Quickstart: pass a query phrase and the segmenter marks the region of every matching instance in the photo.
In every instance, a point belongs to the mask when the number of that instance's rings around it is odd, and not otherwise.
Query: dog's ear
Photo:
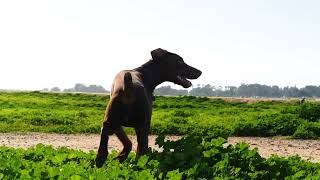
[[[169,52],[163,49],[159,48],[157,49],[156,49],[152,51],[151,50],[152,59],[155,60],[159,59],[168,53]]]

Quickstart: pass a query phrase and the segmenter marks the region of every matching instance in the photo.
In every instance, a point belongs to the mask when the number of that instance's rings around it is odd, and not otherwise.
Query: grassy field
[[[153,112],[151,134],[198,135],[204,137],[226,137],[231,135],[242,136],[290,136],[296,138],[316,138],[320,137],[320,103],[314,102],[301,105],[296,101],[269,101],[245,102],[189,96],[190,97],[156,97],[153,107]],[[36,132],[65,133],[99,133],[105,110],[109,97],[102,95],[74,94],[29,92],[5,93],[0,93],[0,132],[25,132],[29,131]],[[127,128],[126,132],[133,133],[132,128]]]
[[[224,147],[226,140],[222,138],[232,135],[241,136],[289,136],[295,138],[320,138],[320,102],[309,102],[302,105],[297,101],[257,101],[243,102],[227,99],[192,97],[157,97],[154,106],[151,134],[161,134],[155,142],[163,148],[162,152],[153,151],[137,160],[132,152],[128,159],[122,164],[112,158],[117,157],[117,152],[113,152],[109,155],[105,165],[99,169],[94,166],[95,151],[87,153],[65,148],[54,149],[50,146],[38,145],[34,148],[24,149],[17,149],[0,146],[0,179],[70,179],[74,180],[87,179],[237,179],[320,179],[320,164],[302,160],[296,156],[286,158],[274,156],[267,159],[263,158],[258,154],[256,149],[250,150],[247,144],[241,143]],[[0,132],[28,132],[73,133],[99,133],[104,114],[104,109],[110,97],[103,95],[71,94],[28,92],[21,92],[17,93],[0,93]],[[187,135],[178,141],[164,141],[164,135],[172,135]],[[133,129],[127,128],[127,132],[132,133]]]

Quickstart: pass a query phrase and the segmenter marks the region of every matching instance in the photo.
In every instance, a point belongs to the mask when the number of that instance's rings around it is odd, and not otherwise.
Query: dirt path
[[[0,146],[4,146],[15,147],[23,148],[32,147],[40,143],[48,145],[52,145],[53,147],[57,147],[64,146],[69,148],[82,150],[84,151],[88,151],[92,150],[96,151],[99,145],[100,139],[100,135],[96,134],[88,134],[90,135],[82,134],[58,134],[36,133],[31,133],[0,133]],[[109,141],[109,147],[108,145],[109,150],[116,150],[118,151],[122,149],[122,145],[116,136],[110,136]],[[153,148],[157,148],[155,145],[155,140],[157,136],[149,136],[149,145]],[[133,144],[133,150],[136,151],[137,142],[135,136],[129,136],[129,137]],[[166,139],[171,140],[176,140],[180,137],[176,136],[171,136]]]
[[[237,142],[243,142],[243,141],[249,144],[253,148],[258,148],[259,154],[264,157],[269,157],[273,154],[276,154],[280,156],[290,156],[298,154],[303,159],[308,160],[312,162],[320,162],[320,140],[294,140],[284,139],[280,137],[269,138],[253,137],[231,137],[228,139],[228,143],[233,144]]]
[[[18,147],[25,148],[34,146],[39,143],[49,145],[53,145],[54,147],[65,146],[69,148],[78,149],[85,151],[89,151],[92,150],[96,151],[98,147],[100,138],[99,135],[78,135],[53,134],[35,133],[0,133],[0,146],[5,146]],[[260,154],[264,157],[268,157],[272,154],[276,154],[280,156],[288,156],[297,154],[304,159],[314,162],[320,162],[320,140],[290,140],[282,139],[278,137],[274,138],[248,137],[231,137],[227,140],[229,144],[235,144],[233,143],[244,141],[250,144],[252,148],[257,147]],[[118,140],[115,136],[111,136],[109,140],[109,150],[121,150],[122,147]],[[157,148],[155,145],[155,140],[156,136],[149,136],[149,145],[153,148]],[[137,143],[135,136],[128,137],[132,140],[133,144],[133,148],[135,151]],[[180,138],[176,136],[171,136],[167,139],[174,140]]]

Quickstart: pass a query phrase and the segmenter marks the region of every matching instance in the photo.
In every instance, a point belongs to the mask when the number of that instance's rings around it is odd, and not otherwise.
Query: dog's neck
[[[149,60],[148,62],[139,67],[134,69],[142,74],[142,80],[147,88],[152,92],[153,92],[156,87],[157,86],[162,83],[166,81],[164,77],[163,76],[163,70],[161,66],[157,61],[153,60]]]

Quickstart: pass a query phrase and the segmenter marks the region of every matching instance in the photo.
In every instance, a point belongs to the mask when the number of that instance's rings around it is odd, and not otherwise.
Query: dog
[[[138,157],[146,153],[148,149],[148,135],[150,127],[150,123],[152,112],[153,92],[156,86],[166,81],[172,82],[186,88],[192,86],[192,83],[187,79],[197,79],[202,73],[201,71],[185,63],[183,59],[179,55],[172,53],[160,48],[151,51],[152,59],[141,66],[132,70],[124,70],[118,73],[115,78],[111,89],[110,100],[107,106],[101,132],[101,138],[95,162],[97,167],[102,167],[108,155],[108,139],[110,135],[115,134],[123,145],[123,149],[117,157],[120,162],[123,162],[128,156],[132,148],[132,144],[121,126],[132,127],[135,129],[138,144],[137,147],[136,156]]]

